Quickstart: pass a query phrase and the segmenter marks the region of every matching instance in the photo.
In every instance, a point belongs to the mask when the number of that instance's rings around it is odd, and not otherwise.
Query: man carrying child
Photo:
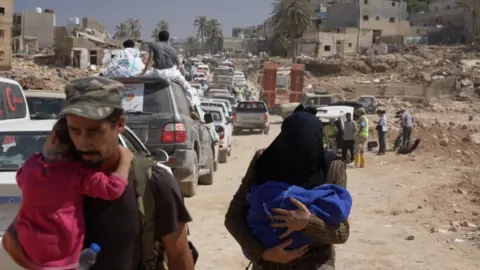
[[[194,261],[187,237],[187,225],[192,219],[184,203],[179,184],[169,172],[146,157],[135,156],[132,161],[125,190],[119,198],[108,201],[96,198],[85,197],[83,207],[85,222],[85,232],[84,247],[88,247],[92,243],[98,244],[102,250],[92,270],[121,270],[166,269],[162,266],[153,269],[155,262],[161,265],[168,260],[168,269],[194,270]],[[102,77],[91,77],[73,80],[65,86],[66,104],[60,114],[65,119],[69,137],[72,145],[84,167],[94,169],[109,175],[116,170],[121,159],[118,137],[125,129],[125,119],[123,115],[122,102],[124,87],[121,83]],[[10,226],[7,234],[15,236],[14,226]],[[7,252],[12,255],[12,245]],[[144,189],[139,188],[139,184],[143,184]],[[151,201],[145,200],[150,195]],[[145,221],[149,222],[147,227]]]

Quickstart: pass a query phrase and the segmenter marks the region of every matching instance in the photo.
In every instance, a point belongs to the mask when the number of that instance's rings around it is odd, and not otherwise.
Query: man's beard
[[[97,168],[98,167],[103,163],[104,159],[101,153],[97,151],[77,151],[79,155],[81,161],[85,167],[93,168]],[[98,159],[92,160],[87,160],[83,158],[84,155],[88,155],[90,156],[94,155],[99,157]]]

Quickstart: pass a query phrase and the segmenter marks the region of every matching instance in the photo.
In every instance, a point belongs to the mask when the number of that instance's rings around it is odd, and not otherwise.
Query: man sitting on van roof
[[[141,73],[145,66],[142,60],[140,55],[140,51],[135,47],[135,42],[132,40],[126,40],[123,44],[124,49],[117,52],[114,56],[100,71],[100,75],[106,77],[133,77],[137,76]]]

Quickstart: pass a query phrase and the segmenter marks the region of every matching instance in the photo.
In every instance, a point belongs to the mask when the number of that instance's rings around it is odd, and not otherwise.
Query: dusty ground
[[[472,227],[480,224],[479,211],[480,191],[475,171],[471,168],[461,167],[455,161],[442,156],[419,153],[411,156],[395,156],[392,152],[379,158],[370,153],[365,169],[349,169],[349,187],[354,199],[354,207],[351,217],[351,235],[348,244],[337,246],[337,269],[410,269],[427,270],[480,269],[480,249],[476,246],[480,241],[478,227]],[[273,125],[269,135],[252,135],[238,136],[234,138],[233,153],[227,164],[221,164],[215,177],[216,181],[213,186],[201,186],[197,196],[186,201],[195,221],[191,225],[192,239],[200,252],[200,259],[196,269],[245,269],[247,262],[244,258],[239,247],[223,226],[224,216],[232,196],[236,190],[255,150],[268,145],[279,131],[279,125]]]

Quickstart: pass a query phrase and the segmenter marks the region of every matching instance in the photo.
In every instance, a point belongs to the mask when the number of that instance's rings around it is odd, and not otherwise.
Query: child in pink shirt
[[[133,155],[129,150],[120,146],[121,157],[118,167],[115,172],[108,175],[98,170],[85,168],[80,163],[67,158],[68,147],[59,141],[59,136],[67,131],[59,130],[57,122],[56,127],[48,137],[44,147],[44,154],[36,154],[30,157],[17,172],[17,182],[22,192],[22,203],[14,225],[18,235],[18,241],[31,269],[55,270],[74,269],[78,267],[79,255],[82,249],[85,231],[85,227],[83,207],[83,196],[95,197],[105,200],[113,200],[119,198],[123,193],[127,184],[128,173]]]

